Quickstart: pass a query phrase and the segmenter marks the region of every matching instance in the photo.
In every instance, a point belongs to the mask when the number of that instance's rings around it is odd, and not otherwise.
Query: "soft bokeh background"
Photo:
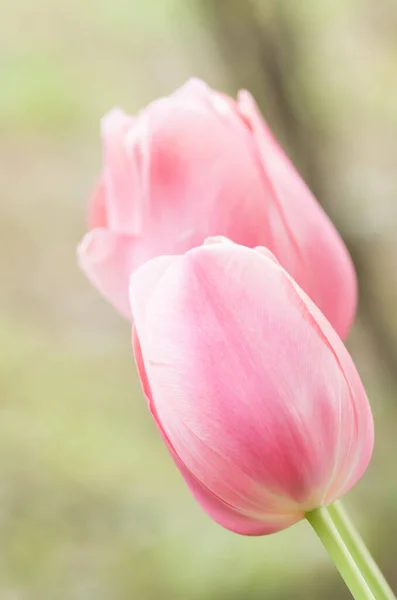
[[[101,115],[116,104],[134,112],[157,96],[168,94],[192,75],[202,77],[214,87],[233,94],[242,86],[255,93],[264,114],[343,235],[354,257],[360,280],[360,312],[348,343],[368,390],[376,417],[377,443],[374,459],[365,477],[347,499],[347,505],[389,579],[397,589],[397,256],[397,5],[395,0],[302,0],[298,2],[275,0],[118,0],[97,2],[70,0],[4,0],[0,25],[0,274],[0,600],[125,600],[202,599],[223,600],[349,598],[348,594],[307,523],[272,537],[251,539],[233,535],[211,522],[193,501],[165,451],[148,414],[138,384],[131,351],[129,326],[99,297],[76,267],[75,246],[85,229],[85,205],[102,163],[98,125]]]

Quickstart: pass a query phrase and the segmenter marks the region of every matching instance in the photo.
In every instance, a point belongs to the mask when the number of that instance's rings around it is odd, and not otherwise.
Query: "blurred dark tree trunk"
[[[307,90],[299,79],[305,67],[300,35],[289,1],[271,0],[259,4],[253,0],[198,0],[201,11],[212,29],[233,88],[246,88],[251,91],[262,108],[266,107],[265,115],[282,144],[287,150],[305,179],[326,211],[337,225],[353,258],[358,276],[360,290],[359,316],[371,339],[381,364],[387,371],[389,377],[397,378],[397,368],[396,345],[373,291],[366,255],[372,251],[359,243],[344,230],[344,219],[333,206],[327,186],[326,166],[323,161],[326,154],[322,151],[330,142],[328,133],[323,125],[304,109],[311,104],[307,100]]]

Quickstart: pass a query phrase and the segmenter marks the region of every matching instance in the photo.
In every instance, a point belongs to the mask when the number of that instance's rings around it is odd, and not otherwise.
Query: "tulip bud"
[[[287,527],[303,518],[306,512],[328,504],[344,495],[361,477],[369,462],[373,445],[373,421],[367,397],[353,363],[341,340],[322,313],[265,248],[251,249],[223,240],[211,240],[206,244],[179,256],[160,256],[146,263],[131,276],[130,295],[134,328],[134,351],[143,388],[153,416],[170,453],[193,494],[205,511],[218,523],[235,532],[248,535],[269,534]]]
[[[342,337],[346,335],[354,316],[356,301],[356,280],[351,260],[339,235],[265,124],[252,97],[246,92],[240,92],[237,101],[213,91],[200,81],[193,79],[171,96],[155,101],[134,118],[119,110],[113,110],[101,122],[104,151],[104,167],[101,179],[90,204],[88,217],[90,230],[79,249],[79,262],[93,284],[127,317],[131,318],[128,297],[129,275],[147,260],[162,254],[181,254],[202,243],[207,236],[222,235],[246,247],[266,246],[319,307]]]

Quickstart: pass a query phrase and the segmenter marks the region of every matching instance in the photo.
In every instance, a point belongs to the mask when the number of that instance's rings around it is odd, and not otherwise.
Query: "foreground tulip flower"
[[[337,232],[266,126],[253,99],[248,92],[240,92],[237,101],[212,91],[202,81],[192,80],[171,96],[155,101],[134,118],[119,110],[113,110],[103,120],[104,170],[90,205],[88,218],[90,230],[79,247],[79,262],[90,280],[122,313],[129,317],[128,287],[129,275],[147,260],[161,254],[181,254],[202,243],[209,235],[223,235],[247,247],[266,246],[324,313],[341,337],[346,335],[354,316],[356,301],[356,282],[351,260]]]
[[[132,276],[130,292],[135,331],[135,355],[142,383],[151,411],[171,454],[193,494],[206,512],[217,522],[235,532],[248,535],[269,534],[285,528],[302,519],[309,511],[330,504],[345,494],[359,479],[367,467],[373,447],[373,424],[369,403],[351,358],[337,334],[319,310],[266,249],[251,249],[225,241],[215,241],[180,256],[162,256],[148,262]]]
[[[215,521],[234,532],[247,535],[272,534],[306,518],[318,535],[356,600],[395,600],[395,596],[337,500],[356,484],[367,467],[373,449],[373,423],[369,403],[353,363],[340,338],[317,307],[286,272],[266,248],[250,249],[217,237],[181,256],[160,256],[146,263],[131,276],[130,295],[134,329],[134,352],[144,392],[152,414],[170,453],[196,500]]]

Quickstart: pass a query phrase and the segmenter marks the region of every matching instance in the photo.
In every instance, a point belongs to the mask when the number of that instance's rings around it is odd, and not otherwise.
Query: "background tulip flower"
[[[356,282],[351,260],[337,232],[265,124],[249,92],[240,92],[237,101],[212,91],[202,81],[192,80],[169,97],[155,101],[134,118],[119,110],[113,110],[102,120],[102,134],[104,150],[104,167],[101,179],[90,204],[88,218],[90,230],[79,248],[80,264],[93,284],[125,315],[130,317],[128,294],[129,274],[147,260],[161,254],[179,254],[201,244],[208,235],[223,235],[247,247],[267,246],[280,262],[325,314],[340,336],[345,336],[353,319],[356,305]]]
[[[148,262],[131,277],[130,297],[135,330],[134,337],[135,356],[143,387],[150,409],[171,454],[193,494],[206,512],[217,522],[234,532],[250,535],[269,534],[285,528],[303,518],[307,512],[331,503],[346,493],[361,477],[369,462],[373,445],[373,421],[367,397],[353,363],[338,335],[321,312],[266,249],[251,249],[226,241],[220,244],[214,241],[180,256],[161,256]]]

